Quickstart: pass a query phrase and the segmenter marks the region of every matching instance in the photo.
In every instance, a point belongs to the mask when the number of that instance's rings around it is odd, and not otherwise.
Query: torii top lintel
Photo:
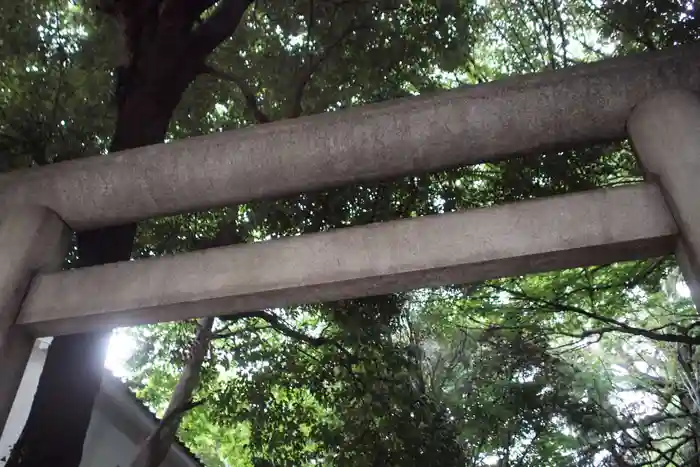
[[[0,175],[0,215],[9,205],[38,204],[52,208],[76,231],[136,221],[158,216],[201,210],[363,181],[424,172],[554,148],[564,149],[625,138],[625,125],[634,105],[662,89],[677,88],[700,91],[700,45],[692,44],[663,51],[610,59],[562,70],[508,78],[491,83],[246,128],[131,150],[107,156],[92,157]]]

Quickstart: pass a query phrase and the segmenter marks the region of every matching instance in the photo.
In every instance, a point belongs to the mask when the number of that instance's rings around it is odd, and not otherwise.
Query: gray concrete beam
[[[677,254],[679,262],[694,299],[696,306],[700,308],[700,233],[700,97],[696,94],[682,90],[668,90],[646,100],[637,106],[631,116],[628,125],[629,134],[636,152],[649,180],[659,185],[671,212],[674,216],[681,233]]]
[[[5,212],[0,220],[0,432],[4,426],[10,411],[35,339],[23,329],[14,326],[20,306],[32,278],[37,272],[44,271],[59,270],[68,248],[71,232],[56,214],[45,208],[26,206]]]
[[[265,242],[199,251],[160,258],[132,261],[41,275],[34,280],[17,322],[39,335],[58,335],[112,327],[226,314],[234,312],[379,294],[454,283],[459,284],[506,276],[663,255],[673,251],[676,227],[654,185],[638,185],[548,198],[462,212],[356,227]]]
[[[362,181],[425,172],[554,148],[565,148],[625,138],[625,124],[634,105],[648,96],[667,88],[700,89],[700,45],[696,44],[660,52],[635,55],[543,74],[515,77],[488,84],[291,120],[137,149],[106,157],[93,157],[0,176],[0,214],[12,204],[41,204],[53,208],[75,231],[171,214],[200,210]]]

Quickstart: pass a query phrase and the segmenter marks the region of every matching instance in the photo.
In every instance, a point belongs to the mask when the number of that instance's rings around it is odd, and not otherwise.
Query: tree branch
[[[139,449],[130,467],[159,467],[165,458],[178,430],[184,412],[201,403],[192,403],[192,396],[200,381],[201,369],[211,341],[214,318],[208,317],[199,319],[196,335],[191,347],[191,354],[183,370],[164,415],[158,427],[144,442]]]
[[[204,65],[202,73],[210,75],[217,78],[232,82],[237,85],[237,86],[244,98],[244,100],[248,109],[252,114],[255,121],[260,124],[269,123],[271,120],[260,108],[258,104],[255,91],[251,88],[243,78],[231,72],[227,72],[216,69],[208,65]]]
[[[202,61],[221,43],[232,35],[238,26],[248,8],[255,0],[220,0],[213,13],[194,30],[192,45],[193,51]]]
[[[193,5],[196,7],[199,12],[200,16],[202,14],[210,8],[214,6],[215,6],[218,1],[218,0],[190,0],[188,1],[192,1]]]
[[[289,326],[276,316],[272,314],[262,311],[252,315],[265,321],[274,329],[288,337],[289,337],[298,341],[304,342],[314,347],[317,347],[328,344],[334,345],[336,343],[329,339],[321,337],[315,338],[307,335]]]
[[[258,327],[246,327],[238,329],[233,330],[229,330],[225,332],[221,331],[218,332],[213,335],[213,339],[227,339],[249,332],[264,331],[262,330],[272,329],[272,326],[262,326]]]
[[[165,415],[161,420],[157,429],[152,435],[154,437],[158,436],[164,427],[168,425],[174,421],[176,417],[180,417],[191,410],[205,403],[205,400],[200,400],[196,401],[188,401]]]
[[[683,343],[693,345],[700,345],[700,337],[693,337],[681,334],[659,333],[652,330],[631,326],[623,322],[614,319],[599,315],[593,312],[568,304],[555,302],[541,298],[529,296],[525,293],[492,284],[491,287],[497,290],[505,292],[524,300],[531,301],[550,308],[554,311],[566,311],[576,313],[601,322],[614,326],[614,328],[606,329],[605,332],[610,331],[615,331],[645,337],[657,341]],[[593,331],[592,334],[598,333],[598,331]]]
[[[356,21],[352,21],[348,27],[342,31],[340,35],[317,55],[315,59],[309,54],[308,63],[306,69],[298,75],[294,87],[294,91],[289,110],[287,114],[287,118],[295,118],[300,116],[303,112],[301,104],[304,91],[314,73],[318,70],[325,60],[327,60],[333,51],[339,47],[352,33],[363,27],[358,25]]]
[[[282,334],[295,340],[303,342],[313,347],[319,347],[325,345],[330,345],[336,348],[348,358],[350,362],[357,360],[348,350],[334,340],[323,337],[312,337],[291,327],[285,323],[278,317],[262,310],[231,314],[239,319],[248,318],[260,318],[269,324],[269,327],[274,329]]]
[[[661,257],[654,260],[651,264],[645,265],[636,272],[632,278],[619,282],[611,282],[599,285],[594,285],[588,280],[589,285],[575,288],[565,293],[557,294],[558,299],[566,298],[581,292],[588,292],[589,297],[595,292],[599,292],[621,287],[628,289],[632,289],[640,285],[651,275],[665,264],[667,257]],[[588,271],[588,268],[583,268],[583,271]],[[599,268],[594,272],[598,272]]]

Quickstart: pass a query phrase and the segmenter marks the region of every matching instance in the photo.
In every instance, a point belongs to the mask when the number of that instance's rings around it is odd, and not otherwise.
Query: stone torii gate
[[[691,45],[455,90],[260,126],[127,151],[106,157],[93,157],[0,175],[0,427],[4,426],[35,337],[207,316],[215,314],[355,297],[617,261],[676,253],[697,306],[700,302],[700,97],[700,45]],[[182,254],[65,271],[60,270],[71,232],[353,183],[502,159],[515,155],[623,139],[629,135],[648,178],[646,183],[514,203],[505,205]]]

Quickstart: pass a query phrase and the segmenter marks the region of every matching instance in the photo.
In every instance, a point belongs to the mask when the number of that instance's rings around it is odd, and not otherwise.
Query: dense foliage
[[[695,348],[700,342],[696,312],[682,291],[673,259],[660,258],[362,299],[232,315],[221,309],[196,396],[205,403],[187,413],[179,435],[210,466],[352,465],[443,466],[695,465],[700,454],[698,366]],[[175,139],[492,80],[505,75],[561,68],[618,54],[697,40],[699,18],[688,2],[591,2],[584,0],[428,0],[404,1],[273,0],[255,2],[233,37],[221,45],[207,62],[210,69],[187,90],[171,121],[168,138]],[[624,143],[527,156],[507,161],[348,187],[140,223],[134,256],[156,256],[224,243],[246,242],[477,207],[639,181],[640,174],[629,147]],[[9,170],[106,152],[115,117],[114,68],[118,60],[114,25],[92,7],[79,2],[11,0],[0,5],[0,168]],[[165,409],[188,355],[196,323],[178,322],[121,330],[137,343],[126,380],[156,412]]]

